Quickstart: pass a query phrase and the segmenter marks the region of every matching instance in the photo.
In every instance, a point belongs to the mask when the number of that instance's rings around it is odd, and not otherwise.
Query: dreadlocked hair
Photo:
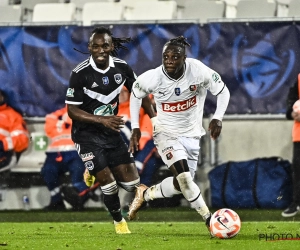
[[[121,38],[114,37],[110,29],[106,28],[102,26],[100,27],[96,27],[92,32],[92,34],[105,34],[105,33],[112,37],[112,42],[114,46],[114,50],[111,53],[112,56],[117,56],[120,49],[124,49],[127,50],[129,49],[122,44],[127,43],[129,43],[133,40],[129,37]]]
[[[185,48],[185,46],[191,47],[191,45],[187,42],[187,38],[186,38],[183,36],[179,36],[175,38],[168,40],[170,41],[165,44],[168,45],[175,45],[180,47]]]

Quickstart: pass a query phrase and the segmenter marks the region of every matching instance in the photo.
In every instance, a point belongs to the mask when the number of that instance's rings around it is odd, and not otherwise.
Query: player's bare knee
[[[180,160],[174,163],[173,165],[177,173],[178,176],[181,173],[189,171],[189,169],[188,165],[187,160],[183,159],[181,160]]]
[[[124,189],[129,192],[134,192],[137,186],[139,186],[140,182],[140,178],[138,177],[136,180],[128,182],[118,182],[120,186]]]

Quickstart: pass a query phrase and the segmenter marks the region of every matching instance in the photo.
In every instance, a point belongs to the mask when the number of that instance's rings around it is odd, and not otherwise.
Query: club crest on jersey
[[[115,73],[114,78],[117,84],[120,84],[122,81],[122,75],[120,74],[116,74]]]
[[[196,90],[197,89],[196,85],[190,85],[189,89],[191,90],[189,91],[193,91],[192,92]]]
[[[66,96],[69,97],[74,97],[74,88],[68,88],[67,91]]]
[[[109,79],[106,75],[105,77],[102,77],[102,80],[104,85],[108,85],[109,83]]]
[[[91,160],[95,157],[92,152],[91,152],[84,154],[80,154],[80,156],[82,160],[82,161],[86,162],[85,161]]]
[[[174,91],[177,96],[179,96],[181,93],[180,88],[175,88],[175,90]]]

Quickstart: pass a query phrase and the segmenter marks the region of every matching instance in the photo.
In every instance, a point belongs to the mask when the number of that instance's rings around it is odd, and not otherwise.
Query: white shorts
[[[175,137],[174,135],[168,135],[161,132],[153,135],[153,139],[154,137],[154,142],[161,157],[165,164],[169,167],[176,162],[180,160],[186,159],[193,179],[196,171],[200,148],[200,137],[195,137],[195,138],[180,136]]]

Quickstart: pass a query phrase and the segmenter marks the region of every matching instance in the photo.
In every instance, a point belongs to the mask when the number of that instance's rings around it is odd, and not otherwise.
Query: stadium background
[[[272,18],[261,17],[241,19],[231,19],[226,16],[226,11],[231,5],[224,5],[224,16],[220,19],[209,20],[203,23],[196,19],[157,20],[128,22],[127,20],[106,22],[95,21],[92,26],[84,26],[79,22],[47,23],[27,22],[3,23],[0,27],[0,68],[1,88],[9,93],[10,105],[21,111],[28,122],[33,140],[29,150],[22,156],[18,165],[13,169],[13,173],[22,176],[23,187],[16,185],[13,189],[1,189],[3,200],[0,204],[0,209],[17,209],[22,207],[22,196],[25,192],[31,197],[33,209],[47,204],[46,190],[35,184],[33,177],[37,175],[44,159],[44,152],[47,141],[43,134],[43,119],[46,114],[63,106],[70,72],[79,62],[85,59],[86,55],[76,52],[74,48],[86,52],[89,35],[94,25],[110,25],[115,36],[131,36],[134,42],[128,45],[129,51],[120,51],[119,57],[127,61],[138,74],[161,64],[161,49],[164,43],[174,36],[185,35],[191,44],[187,55],[200,60],[221,74],[231,93],[231,98],[227,113],[221,138],[216,143],[203,136],[201,156],[199,162],[198,180],[203,190],[209,190],[209,184],[206,175],[210,168],[227,161],[239,161],[262,157],[276,156],[290,160],[292,151],[291,146],[291,123],[284,119],[286,93],[299,72],[299,49],[300,33],[299,19],[292,17],[278,17],[275,12]],[[206,127],[215,106],[215,98],[209,94],[206,102],[204,123]],[[193,1],[178,1],[182,4],[188,4]],[[279,9],[279,2],[274,1]]]

